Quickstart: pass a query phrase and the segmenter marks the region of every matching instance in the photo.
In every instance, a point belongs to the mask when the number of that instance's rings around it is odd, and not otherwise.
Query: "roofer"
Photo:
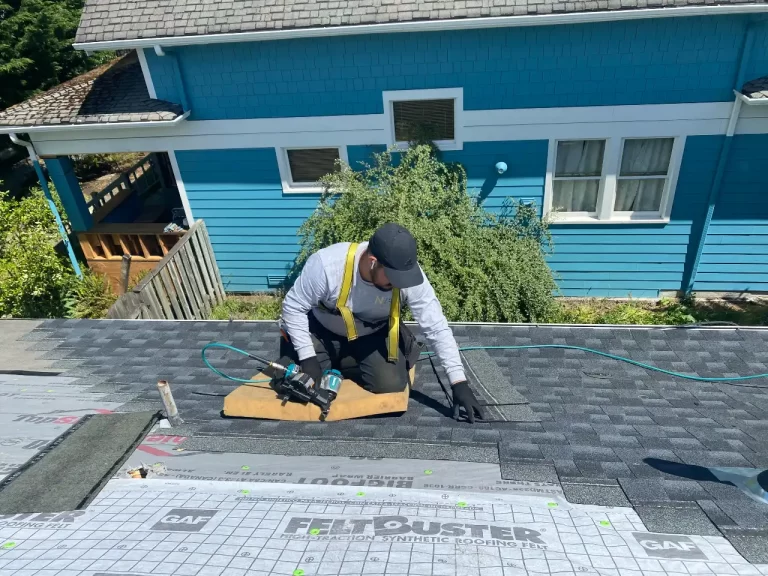
[[[400,320],[401,305],[407,304],[447,374],[452,386],[454,418],[458,419],[462,407],[469,421],[474,422],[476,416],[483,418],[478,401],[467,383],[457,344],[432,287],[417,262],[416,241],[408,230],[398,224],[388,223],[379,228],[368,242],[335,244],[320,250],[309,257],[300,275],[283,302],[280,324],[283,332],[280,354],[300,363],[301,370],[318,382],[324,370],[335,368],[347,377],[373,393],[400,392],[410,385],[408,372],[418,359],[419,351],[412,333]]]

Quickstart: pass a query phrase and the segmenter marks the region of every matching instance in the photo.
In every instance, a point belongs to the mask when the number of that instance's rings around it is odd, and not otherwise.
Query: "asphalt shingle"
[[[432,0],[425,1],[401,0],[376,4],[368,0],[315,1],[263,0],[233,0],[229,2],[219,2],[215,0],[141,0],[137,2],[125,2],[118,0],[88,0],[85,5],[76,37],[78,43],[277,30],[393,23],[398,22],[533,15],[656,8],[668,8],[702,4],[702,0],[632,0],[603,2],[563,0],[479,0],[475,2]],[[718,4],[756,4],[763,0],[721,0]]]
[[[407,413],[364,420],[327,423],[265,421],[221,418],[222,397],[237,386],[212,374],[200,361],[200,347],[212,340],[226,342],[265,357],[277,357],[279,336],[274,323],[48,320],[23,339],[32,345],[41,342],[39,355],[51,354],[53,368],[83,375],[79,384],[103,387],[127,400],[120,411],[150,410],[158,407],[156,380],[169,379],[185,424],[186,449],[295,454],[318,454],[499,462],[504,479],[556,482],[559,478],[567,498],[586,504],[634,505],[650,530],[672,533],[711,534],[719,528],[741,552],[757,559],[768,525],[768,508],[732,485],[719,482],[707,466],[768,466],[768,445],[763,441],[768,427],[766,389],[686,381],[615,362],[598,362],[584,352],[489,350],[482,360],[499,381],[509,375],[508,385],[527,402],[538,422],[488,422],[471,425],[451,419],[450,400],[429,362],[420,363]],[[702,375],[721,376],[725,370],[743,375],[754,373],[752,344],[768,340],[768,330],[725,329],[603,329],[535,326],[452,326],[460,342],[500,345],[562,342],[606,350],[620,342],[625,351],[671,351],[694,367],[688,343],[708,344],[711,364],[695,366]],[[249,359],[228,352],[211,351],[210,361],[233,376],[250,377],[258,370]],[[750,385],[768,386],[758,379]]]
[[[184,113],[179,105],[162,100],[150,98],[146,86],[136,54],[132,52],[120,59],[97,68],[60,85],[40,95],[8,108],[0,113],[0,126],[22,127],[97,124],[125,122],[172,121]]]

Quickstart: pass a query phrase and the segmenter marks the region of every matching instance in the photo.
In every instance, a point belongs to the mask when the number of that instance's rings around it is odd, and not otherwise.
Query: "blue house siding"
[[[317,201],[317,196],[295,195],[283,195],[275,150],[271,148],[255,149],[177,151],[176,156],[194,217],[203,219],[206,223],[226,291],[247,292],[267,289],[267,275],[285,276],[298,252],[296,232],[301,223],[312,213]]]
[[[747,22],[746,16],[671,18],[573,25],[357,36],[189,46],[171,49],[178,56],[194,120],[369,114],[383,113],[382,91],[452,87],[464,87],[464,108],[468,110],[730,101],[739,52]],[[169,58],[145,50],[158,98],[180,101]],[[765,43],[761,35],[756,45]]]
[[[205,220],[226,290],[232,292],[247,292],[269,290],[268,276],[286,276],[299,252],[297,230],[317,205],[318,194],[283,194],[275,150],[271,148],[255,149],[176,151],[176,156],[194,217]],[[541,207],[546,166],[547,141],[470,143],[463,151],[445,153],[445,161],[460,161],[467,170],[470,190],[482,192],[485,185],[488,195],[484,202],[489,209],[498,210],[506,197],[531,200]],[[351,167],[360,169],[360,161],[371,163],[371,154],[385,149],[378,146],[348,146],[347,151]],[[508,171],[497,180],[492,168],[500,160],[508,163]]]
[[[556,275],[563,296],[634,297],[657,297],[660,290],[680,290],[682,281],[692,224],[697,219],[702,218],[721,143],[721,137],[701,136],[687,139],[679,175],[670,222],[664,225],[638,224],[552,225],[554,250],[549,262]]]
[[[698,291],[768,291],[768,135],[736,135],[734,139],[724,177],[721,192],[705,244],[694,288]]]
[[[548,141],[535,141],[485,142],[470,142],[464,144],[464,149],[460,151],[447,151],[442,153],[442,159],[447,162],[458,162],[462,164],[467,174],[469,192],[478,195],[483,205],[488,210],[498,212],[507,198],[534,203],[541,208],[543,204],[544,185],[546,170]],[[497,162],[507,163],[507,171],[501,175],[494,169]]]
[[[193,213],[206,221],[227,291],[248,292],[270,289],[267,276],[286,276],[298,252],[297,229],[315,208],[318,196],[283,194],[274,148],[253,149],[181,151],[175,152]],[[657,297],[660,290],[680,290],[685,268],[692,260],[689,244],[692,228],[701,224],[723,136],[700,136],[687,138],[670,224],[662,225],[635,224],[553,225],[554,252],[548,259],[564,296]],[[736,137],[724,181],[722,197],[712,225],[697,278],[695,290],[768,290],[768,147],[768,135]],[[444,160],[461,162],[467,171],[470,191],[480,193],[486,208],[497,212],[508,197],[542,204],[547,155],[547,141],[468,143],[463,151],[443,152]],[[359,168],[358,161],[370,161],[371,153],[383,150],[376,146],[349,146],[348,154],[352,167]],[[492,170],[497,161],[507,162],[508,171],[500,176]]]

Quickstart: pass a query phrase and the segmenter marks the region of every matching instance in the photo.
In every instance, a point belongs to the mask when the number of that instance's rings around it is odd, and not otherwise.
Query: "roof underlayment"
[[[0,574],[179,574],[516,574],[598,575],[768,574],[768,505],[738,479],[768,468],[766,393],[764,389],[679,380],[579,352],[559,350],[489,351],[464,357],[476,389],[501,405],[492,422],[472,425],[451,421],[441,371],[420,362],[408,412],[403,415],[334,423],[297,423],[222,419],[222,397],[234,387],[202,366],[199,349],[210,340],[222,341],[266,357],[277,357],[278,332],[273,322],[47,321],[18,330],[6,319],[15,342],[62,374],[55,376],[0,375],[0,474],[8,473],[85,414],[108,410],[136,412],[159,409],[156,380],[169,379],[184,423],[183,428],[158,428],[149,435],[91,505],[70,517],[0,517]],[[594,348],[677,371],[717,376],[768,372],[767,330],[453,325],[460,345],[569,344]],[[257,370],[240,356],[211,353],[215,365],[234,375],[249,377]],[[129,479],[127,470],[145,466],[146,479]]]

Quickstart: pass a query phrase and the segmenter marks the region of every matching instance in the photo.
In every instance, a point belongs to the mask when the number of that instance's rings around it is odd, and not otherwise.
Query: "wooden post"
[[[121,294],[126,294],[128,291],[128,286],[130,277],[131,259],[131,254],[123,254],[122,258],[120,275],[120,282]]]

